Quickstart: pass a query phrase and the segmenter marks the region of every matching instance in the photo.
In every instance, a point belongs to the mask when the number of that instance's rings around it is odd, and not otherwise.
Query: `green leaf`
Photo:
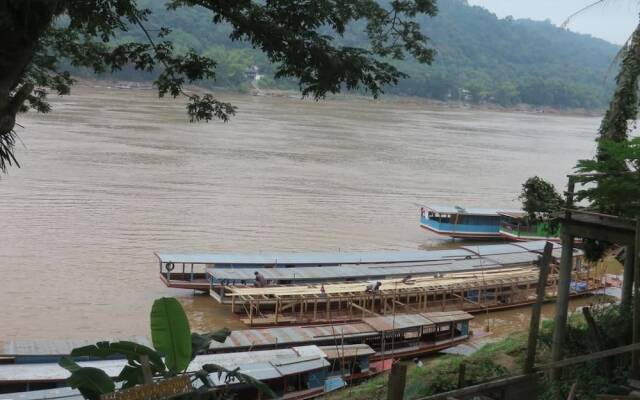
[[[81,369],[82,367],[79,366],[75,361],[68,357],[61,357],[58,363],[61,367],[72,373]]]
[[[101,394],[112,393],[115,389],[115,384],[111,378],[103,371],[97,368],[89,367],[83,367],[72,372],[70,377],[66,380],[71,388],[77,389],[82,393],[85,398],[92,400],[98,400]]]
[[[140,357],[144,355],[149,357],[150,366],[154,372],[163,373],[166,368],[161,356],[157,351],[148,347],[134,342],[128,341],[111,342],[103,341],[95,344],[81,347],[75,349],[71,352],[71,356],[76,357],[86,357],[105,358],[117,355],[121,355],[126,356],[130,363],[133,361],[140,363]]]
[[[144,382],[144,376],[143,371],[141,366],[124,365],[124,367],[116,379],[116,381],[123,381],[122,389],[129,388]]]
[[[175,298],[160,298],[154,302],[151,312],[150,318],[151,322],[151,333],[153,344],[156,350],[164,354],[167,367],[172,373],[177,373],[185,370],[190,363],[192,351],[191,346],[191,334],[188,320],[184,311],[180,303]]]
[[[198,354],[204,353],[209,349],[211,341],[215,341],[223,343],[230,334],[232,332],[228,329],[224,328],[214,332],[212,332],[201,334],[194,332],[191,334],[192,354],[192,360]]]
[[[278,398],[278,396],[268,385],[248,375],[239,372],[239,368],[232,370],[227,369],[219,365],[213,364],[204,364],[201,369],[207,373],[217,373],[219,378],[225,373],[225,383],[228,384],[233,383],[236,381],[242,384],[246,384],[256,388],[260,392],[270,398]]]

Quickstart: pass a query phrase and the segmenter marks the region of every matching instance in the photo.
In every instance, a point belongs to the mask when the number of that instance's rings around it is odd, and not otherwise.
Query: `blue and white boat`
[[[421,206],[421,227],[436,233],[454,238],[469,239],[481,239],[504,238],[500,231],[502,215],[505,213],[512,215],[520,215],[524,216],[524,212],[520,210],[496,209],[472,208],[465,208],[457,206]]]

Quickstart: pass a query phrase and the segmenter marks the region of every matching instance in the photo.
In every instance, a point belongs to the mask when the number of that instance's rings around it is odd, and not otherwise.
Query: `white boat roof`
[[[85,399],[78,390],[67,387],[63,387],[61,388],[43,390],[38,390],[25,392],[9,393],[0,394],[0,400],[42,400],[46,399],[69,400],[83,400]]]
[[[0,341],[0,356],[37,356],[68,355],[75,348],[91,345],[103,341],[115,342],[121,340],[130,341],[144,345],[148,347],[152,346],[150,339],[145,336],[136,336],[127,338],[115,338],[115,337],[96,339],[45,339],[23,340],[16,340]]]
[[[261,273],[267,280],[286,280],[295,281],[331,279],[372,279],[386,277],[413,275],[426,275],[430,274],[459,272],[507,267],[511,267],[515,265],[531,264],[537,260],[547,241],[535,241],[522,244],[509,244],[466,246],[461,248],[463,257],[442,257],[436,261],[408,263],[376,264],[355,266],[351,265],[344,265],[337,267],[249,268],[214,267],[207,269],[207,273],[217,280],[254,281],[256,271]]]
[[[424,208],[435,213],[442,214],[463,214],[467,215],[490,216],[498,216],[502,213],[514,214],[518,214],[522,213],[522,210],[514,209],[490,208],[469,208],[457,206],[426,206],[425,204]]]
[[[303,371],[311,364],[303,365],[307,362],[315,362],[316,366],[319,360],[323,360],[326,356],[322,350],[314,345],[310,345],[281,349],[246,352],[199,355],[189,365],[188,371],[195,371],[200,370],[203,364],[218,364],[230,370],[240,368],[241,372],[248,374],[257,379],[266,379],[266,364],[271,365],[270,370],[271,377],[278,377]],[[63,381],[69,377],[70,373],[56,363],[27,363],[23,364],[14,364],[0,365],[0,382]],[[113,360],[81,361],[77,363],[81,366],[98,368],[103,370],[111,377],[117,376],[127,362],[126,358]],[[279,368],[282,365],[288,366],[285,371]],[[253,376],[251,371],[256,371],[257,376]],[[296,366],[300,366],[301,370],[295,370]]]
[[[431,263],[397,266],[374,267],[366,266],[355,267],[351,266],[331,267],[272,268],[208,268],[207,273],[216,280],[239,281],[255,281],[255,272],[260,272],[266,280],[309,281],[356,279],[360,280],[384,278],[403,277],[409,275],[420,276],[441,273],[463,272],[484,269],[494,269],[535,262],[539,255],[531,252],[522,251],[521,253],[510,254],[511,258],[502,255],[487,257],[458,260],[450,262]]]
[[[181,253],[161,252],[156,254],[161,263],[192,264],[259,265],[330,265],[353,264],[386,263],[428,261],[454,257],[463,257],[469,253],[460,249],[449,249],[447,250],[388,250],[320,252],[316,251],[306,252],[235,252],[225,253],[221,252],[203,253]]]

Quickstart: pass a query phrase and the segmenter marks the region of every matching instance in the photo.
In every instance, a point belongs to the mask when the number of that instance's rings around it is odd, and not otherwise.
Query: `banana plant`
[[[186,372],[195,355],[205,353],[212,341],[224,342],[231,332],[227,328],[204,334],[192,333],[184,310],[179,302],[173,298],[160,298],[154,302],[150,317],[151,333],[153,348],[129,341],[109,342],[105,341],[74,349],[68,357],[62,357],[59,362],[60,366],[68,370],[72,375],[66,380],[70,387],[77,389],[87,400],[99,400],[101,395],[115,391],[118,386],[122,389],[128,388],[144,383],[144,368],[149,368],[153,379],[157,381],[188,373],[194,383],[197,379],[203,384],[193,393],[180,398],[228,398],[227,387],[212,393],[212,384],[208,378],[209,374],[217,372],[219,379],[224,375],[226,385],[237,382],[251,385],[268,397],[277,398],[268,386],[238,371],[211,364],[204,365],[200,371]],[[87,357],[103,359],[124,356],[127,362],[118,376],[113,379],[100,369],[80,366],[73,359],[77,357]]]

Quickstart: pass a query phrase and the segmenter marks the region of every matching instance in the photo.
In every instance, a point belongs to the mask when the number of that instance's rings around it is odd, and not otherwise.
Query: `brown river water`
[[[481,111],[458,108],[437,108],[423,104],[340,99],[318,102],[285,97],[222,96],[240,108],[232,122],[189,123],[181,102],[157,98],[156,92],[77,87],[72,96],[54,100],[54,111],[47,115],[29,114],[22,116],[17,156],[22,165],[0,178],[0,338],[91,338],[148,334],[148,315],[153,299],[163,296],[181,296],[194,328],[202,330],[240,326],[224,308],[206,296],[168,289],[160,283],[154,251],[211,251],[381,249],[417,249],[451,245],[419,228],[417,203],[494,207],[516,207],[521,183],[528,177],[539,174],[562,188],[577,159],[592,156],[599,119],[592,117]],[[490,324],[497,331],[520,330],[527,320],[526,309],[493,314]],[[485,323],[482,315],[476,324]]]

